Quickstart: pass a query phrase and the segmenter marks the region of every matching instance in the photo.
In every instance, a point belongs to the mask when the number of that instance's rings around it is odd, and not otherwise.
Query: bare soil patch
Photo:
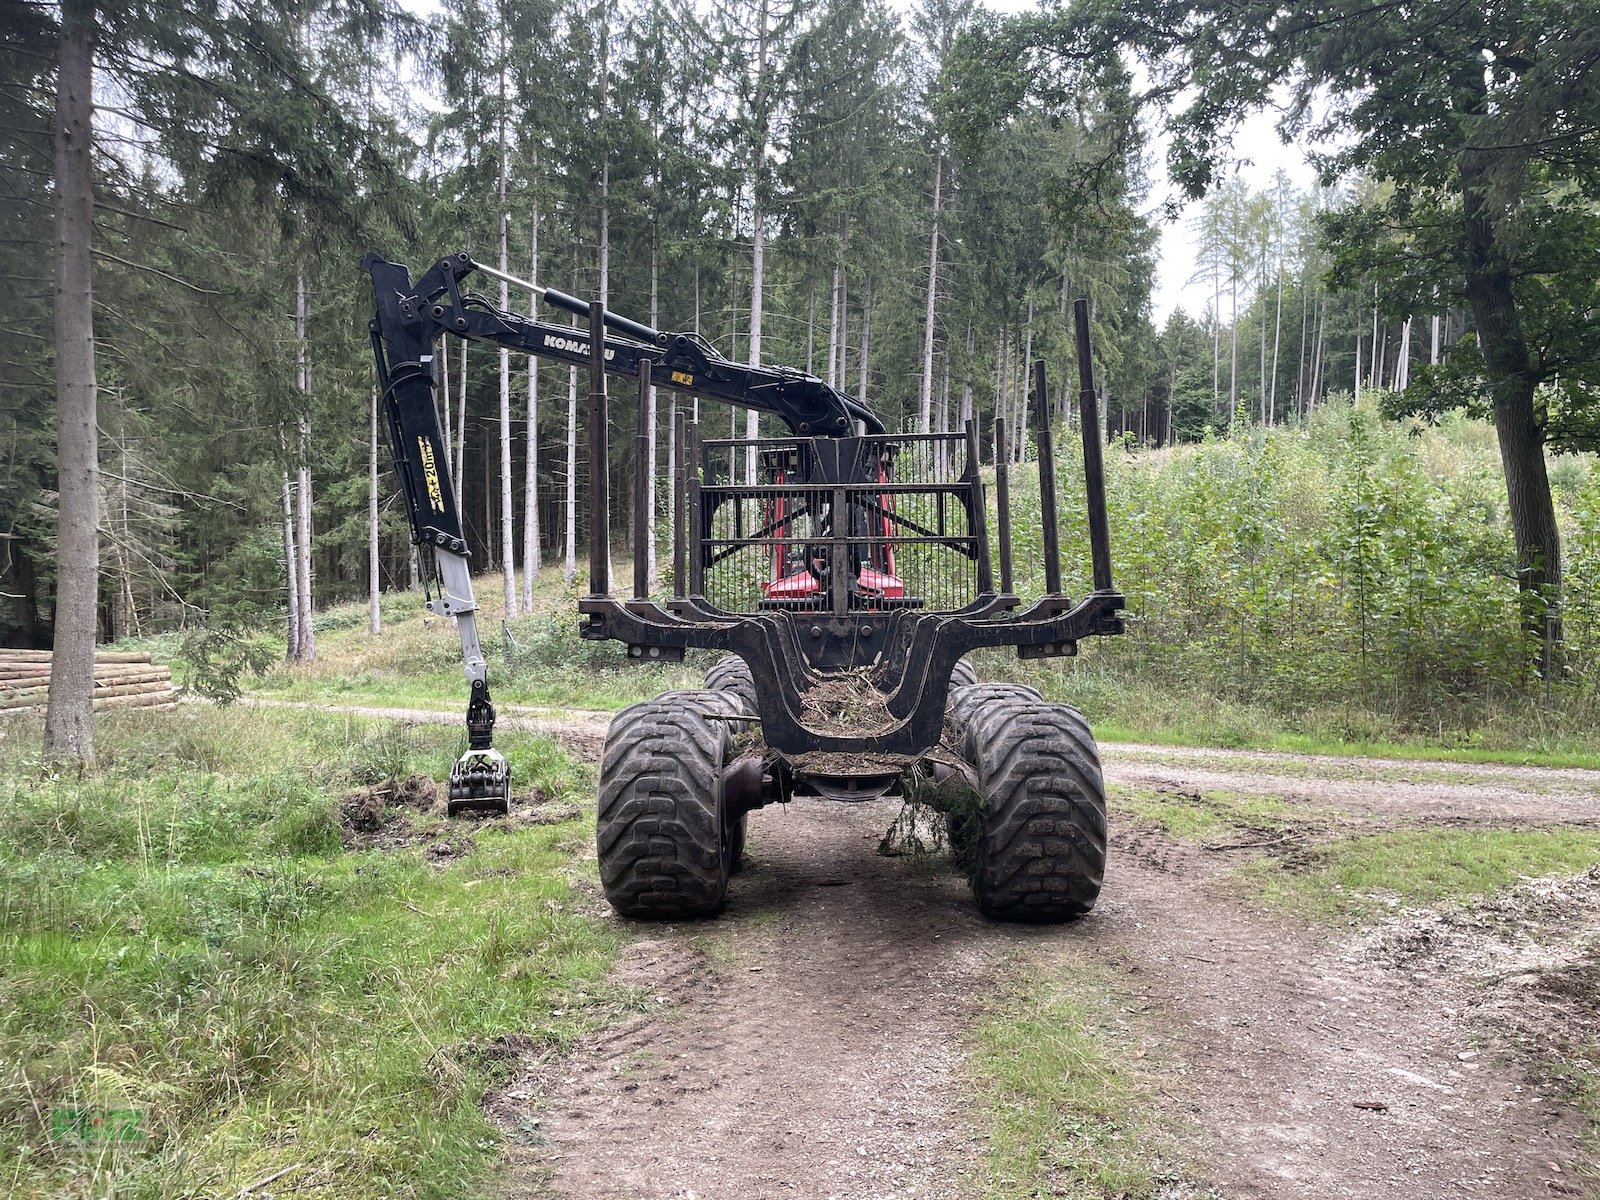
[[[636,990],[642,1012],[561,1060],[535,1062],[492,1106],[513,1145],[506,1194],[581,1197],[951,1197],[964,1195],[982,1147],[970,1118],[964,1035],[1036,934],[989,924],[965,901],[965,885],[951,873],[875,853],[899,806],[891,801],[849,805],[811,799],[752,815],[750,864],[736,880],[731,908],[715,925],[634,925],[642,939],[626,949],[616,977]]]
[[[397,850],[422,845],[425,859],[438,865],[470,853],[476,844],[469,830],[477,826],[504,829],[561,823],[576,819],[581,813],[575,804],[556,802],[536,789],[512,796],[511,811],[505,815],[482,812],[463,813],[453,821],[447,820],[444,789],[430,777],[414,774],[402,780],[390,780],[346,793],[339,802],[340,837],[347,850]]]

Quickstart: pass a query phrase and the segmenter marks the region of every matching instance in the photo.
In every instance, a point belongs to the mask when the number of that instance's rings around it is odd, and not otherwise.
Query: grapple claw
[[[466,811],[481,811],[506,815],[510,809],[510,766],[497,750],[468,750],[453,766],[448,783],[447,814],[452,817]]]

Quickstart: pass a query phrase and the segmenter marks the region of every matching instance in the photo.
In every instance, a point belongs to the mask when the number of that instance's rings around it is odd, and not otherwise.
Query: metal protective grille
[[[947,612],[968,605],[979,596],[984,540],[972,517],[981,513],[974,465],[968,461],[968,440],[962,433],[825,439],[708,440],[701,444],[698,591],[714,606],[734,613],[780,609],[826,612],[912,608]]]

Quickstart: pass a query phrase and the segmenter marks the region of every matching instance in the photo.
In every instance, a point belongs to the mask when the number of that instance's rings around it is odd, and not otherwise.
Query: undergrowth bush
[[[1513,543],[1498,456],[1482,426],[1459,419],[1429,430],[1383,420],[1366,406],[1327,404],[1304,425],[1159,451],[1108,453],[1107,486],[1117,583],[1128,596],[1130,636],[1094,650],[1095,669],[1189,698],[1214,697],[1259,710],[1274,723],[1347,711],[1357,736],[1470,729],[1494,709],[1527,701],[1593,726],[1600,636],[1600,475],[1583,459],[1561,460],[1556,492],[1567,559],[1566,673],[1561,680],[1541,680],[1533,670],[1534,648],[1520,628]],[[1063,547],[1069,589],[1080,595],[1089,587],[1087,531],[1083,523],[1081,445],[1072,435],[1058,445]],[[1023,471],[1013,483],[1019,589],[1042,588],[1036,481]]]

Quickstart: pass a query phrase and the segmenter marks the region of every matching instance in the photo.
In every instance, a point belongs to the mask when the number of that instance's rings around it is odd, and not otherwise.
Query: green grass
[[[1445,727],[1427,731],[1408,729],[1391,715],[1344,705],[1307,709],[1290,715],[1220,695],[1202,680],[1179,683],[1150,676],[1135,665],[1118,662],[1106,644],[1086,647],[1083,659],[1024,664],[998,651],[980,657],[979,672],[986,678],[1012,677],[1037,686],[1046,697],[1071,702],[1086,712],[1100,741],[1435,761],[1600,769],[1600,733],[1567,713],[1559,704],[1545,706],[1537,694],[1495,704],[1485,702],[1478,721],[1470,730]]]
[[[1151,1200],[1176,1180],[1170,1160],[1171,1131],[1163,1129],[1155,1109],[1153,1084],[1136,1067],[1136,1040],[1118,1021],[1119,1005],[1109,982],[1097,968],[1076,962],[1025,983],[1018,992],[999,1003],[977,1029],[972,1060],[988,1142],[981,1193],[990,1200],[1020,1200],[1025,1197],[1066,1197],[1076,1200]]]
[[[1463,830],[1383,832],[1321,844],[1299,852],[1291,859],[1267,858],[1241,867],[1237,877],[1258,900],[1309,919],[1362,918],[1385,910],[1390,904],[1423,905],[1477,900],[1524,878],[1576,873],[1600,862],[1600,832],[1557,828],[1534,831]]]
[[[37,725],[12,720],[0,727],[0,1179],[6,1195],[218,1196],[290,1166],[274,1189],[325,1197],[463,1197],[493,1168],[499,1139],[477,1103],[506,1066],[493,1040],[514,1032],[559,1049],[628,1003],[603,982],[619,935],[589,914],[574,887],[575,856],[591,837],[585,821],[512,829],[470,828],[475,850],[442,866],[426,862],[420,849],[345,851],[340,843],[339,793],[414,770],[440,777],[458,747],[456,732],[260,710],[186,709],[174,715],[117,714],[96,721],[102,765],[80,780],[44,769],[34,751]],[[51,1113],[67,1106],[143,1110],[144,1146],[86,1154],[51,1138]],[[578,800],[588,794],[588,774],[550,741],[507,734],[516,785]]]
[[[1207,792],[1194,796],[1142,788],[1116,788],[1110,796],[1113,811],[1121,810],[1158,826],[1169,835],[1181,840],[1198,841],[1237,829],[1275,828],[1291,820],[1294,810],[1280,797]]]

